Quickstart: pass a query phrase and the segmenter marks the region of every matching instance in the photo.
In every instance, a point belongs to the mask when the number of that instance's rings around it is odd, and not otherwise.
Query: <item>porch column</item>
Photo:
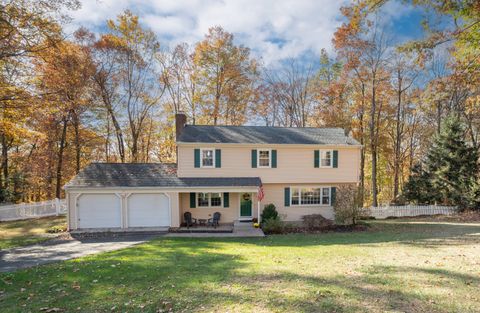
[[[258,199],[258,191],[257,193],[257,222],[260,223],[260,201]]]

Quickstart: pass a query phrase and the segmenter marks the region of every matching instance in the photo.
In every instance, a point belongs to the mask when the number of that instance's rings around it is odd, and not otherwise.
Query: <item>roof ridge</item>
[[[164,165],[176,165],[176,163],[172,162],[134,162],[136,163],[128,162],[123,163],[121,162],[92,162],[88,164],[104,164],[119,165],[123,165],[121,164],[128,165],[143,165],[147,164]]]
[[[305,127],[297,127],[291,126],[293,127],[283,126],[277,126],[257,125],[212,125],[200,124],[202,125],[196,124],[188,124],[184,126],[186,127],[190,126],[199,127],[243,127],[274,128],[295,129],[334,129],[341,130],[343,131],[344,129],[340,127],[315,127],[311,126]]]

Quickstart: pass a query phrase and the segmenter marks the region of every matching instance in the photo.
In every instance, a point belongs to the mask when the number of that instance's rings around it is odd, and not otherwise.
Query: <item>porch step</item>
[[[251,226],[252,224],[252,220],[237,220],[235,221],[234,222],[234,227],[236,227]]]

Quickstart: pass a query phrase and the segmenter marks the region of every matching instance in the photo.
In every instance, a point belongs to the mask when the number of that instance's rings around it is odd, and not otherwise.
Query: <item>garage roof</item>
[[[306,127],[302,128],[294,127],[249,126],[220,126],[198,125],[186,125],[176,142],[193,143],[220,143],[243,144],[304,144],[327,145],[351,145],[353,146],[360,145],[356,140],[346,135],[344,130],[340,128],[322,128]]]
[[[80,188],[115,187],[167,187],[177,188],[200,187],[249,187],[258,186],[262,183],[259,177],[185,177],[179,178],[176,174],[176,165],[171,163],[91,163],[69,182],[65,186],[65,188]]]

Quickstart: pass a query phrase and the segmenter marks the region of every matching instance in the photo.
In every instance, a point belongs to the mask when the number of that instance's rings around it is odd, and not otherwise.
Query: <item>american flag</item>
[[[257,195],[258,201],[262,201],[264,197],[264,193],[263,186],[262,184],[258,187],[258,191]]]

